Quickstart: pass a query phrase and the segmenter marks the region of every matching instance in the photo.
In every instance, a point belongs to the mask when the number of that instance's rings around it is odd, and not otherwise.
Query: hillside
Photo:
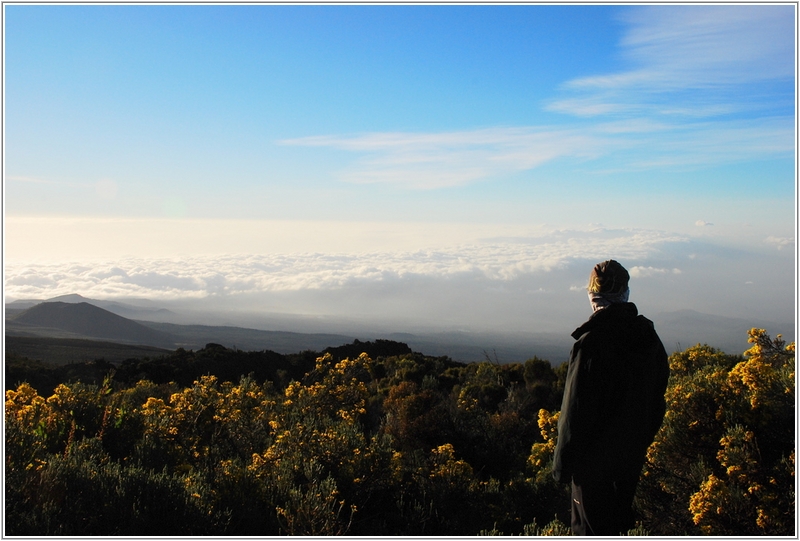
[[[680,310],[655,314],[651,317],[655,323],[657,330],[668,352],[679,351],[688,346],[700,343],[712,344],[716,347],[730,354],[738,354],[749,348],[747,340],[747,331],[754,327],[766,329],[773,334],[780,334],[788,341],[794,341],[794,322],[783,322],[736,318],[701,313],[693,310]]]
[[[300,333],[281,331],[269,331],[228,326],[190,325],[183,325],[145,321],[140,321],[142,325],[173,337],[176,347],[182,347],[186,349],[200,349],[210,342],[218,343],[227,347],[245,350],[269,350],[286,354],[306,350],[320,351],[328,347],[352,342],[355,337],[337,334],[319,333]]]
[[[32,300],[15,301],[6,305],[6,336],[71,340],[109,340],[124,344],[135,344],[163,348],[199,349],[212,342],[232,348],[251,350],[270,350],[280,353],[293,353],[306,350],[320,351],[326,348],[352,342],[356,336],[330,333],[307,333],[283,331],[271,331],[225,325],[199,325],[170,323],[160,321],[179,318],[174,312],[162,308],[134,306],[130,304],[90,299],[75,294],[56,297],[46,301]],[[32,358],[42,358],[43,351],[35,351],[39,343],[34,341],[25,345]],[[80,361],[70,352],[61,348],[61,356],[73,362]],[[93,349],[85,344],[80,347],[85,350]],[[42,347],[50,347],[45,343],[41,343]]]
[[[5,336],[5,349],[6,361],[25,358],[44,362],[50,365],[60,365],[89,362],[101,359],[110,363],[119,363],[127,359],[136,358],[153,357],[171,353],[171,349],[135,344],[127,344],[85,339],[63,338],[54,338],[35,336]]]
[[[72,304],[87,303],[126,318],[136,320],[169,321],[175,320],[179,316],[171,311],[164,308],[152,306],[150,301],[142,300],[134,301],[138,304],[133,304],[116,301],[92,299],[84,297],[78,294],[67,294],[43,300],[29,299],[17,300],[6,304],[6,312],[18,313],[39,304],[46,302],[60,302]]]
[[[163,347],[173,347],[175,340],[168,334],[148,327],[88,303],[45,302],[32,307],[6,321],[6,334],[21,336],[48,336],[74,338],[88,338],[113,341],[131,344],[138,344]]]

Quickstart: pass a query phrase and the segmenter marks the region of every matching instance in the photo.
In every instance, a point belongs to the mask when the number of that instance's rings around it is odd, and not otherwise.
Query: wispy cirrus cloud
[[[623,12],[626,29],[620,41],[620,54],[631,66],[619,72],[584,76],[565,82],[556,98],[546,104],[545,109],[581,119],[578,125],[499,127],[471,130],[428,133],[370,133],[358,135],[326,135],[282,140],[280,144],[337,149],[359,155],[349,167],[337,173],[342,181],[361,184],[386,183],[413,189],[447,188],[499,178],[561,159],[576,166],[588,160],[611,158],[613,171],[697,167],[792,155],[794,143],[793,95],[790,86],[794,73],[794,14],[792,6],[686,6],[641,6]]]
[[[360,153],[364,155],[348,169],[339,173],[342,180],[358,184],[379,183],[399,184],[414,189],[430,189],[457,186],[484,179],[531,169],[558,158],[590,159],[604,153],[611,142],[596,135],[579,130],[548,127],[497,127],[484,129],[434,133],[374,133],[351,136],[316,136],[284,140],[281,144],[316,147],[326,147]]]
[[[625,11],[622,21],[628,26],[620,42],[621,55],[630,65],[629,69],[614,73],[583,76],[564,83],[565,91],[578,92],[576,96],[557,98],[548,105],[548,109],[583,117],[611,114],[662,114],[691,117],[720,115],[751,109],[747,93],[730,92],[731,88],[780,80],[791,82],[794,75],[794,6],[720,5],[687,5],[683,6],[654,6],[640,7]]]
[[[620,165],[629,170],[644,170],[671,167],[691,168],[760,159],[789,158],[794,154],[794,136],[793,119],[789,117],[770,117],[757,119],[734,119],[714,122],[708,121],[703,122],[662,124],[660,130],[638,134],[637,140],[629,139],[632,144],[627,148],[632,152],[620,160]]]
[[[744,83],[769,79],[793,77],[794,7],[790,5],[780,6],[739,5],[701,6],[652,6],[627,12],[625,20],[631,25],[621,43],[627,55],[644,68],[634,73],[633,83],[655,84],[660,87],[711,86]]]
[[[612,156],[618,170],[644,170],[668,167],[694,167],[779,156],[790,156],[794,149],[794,130],[792,117],[778,117],[685,123],[659,121],[644,117],[604,122],[578,128],[526,127],[435,133],[376,133],[348,136],[315,136],[281,141],[282,144],[315,147],[327,147],[361,154],[348,168],[337,173],[342,181],[360,184],[385,183],[417,190],[447,188],[500,178],[505,175],[533,169],[558,159],[572,160],[574,164]]]

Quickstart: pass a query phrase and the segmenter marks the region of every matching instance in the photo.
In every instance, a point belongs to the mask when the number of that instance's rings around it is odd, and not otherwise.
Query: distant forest
[[[182,349],[113,363],[100,359],[85,364],[56,364],[20,355],[6,355],[6,481],[5,536],[260,536],[299,535],[402,536],[569,535],[569,486],[556,484],[549,475],[567,366],[534,357],[523,363],[501,364],[490,359],[469,364],[414,352],[403,343],[379,340],[287,355],[268,351],[242,351],[211,343],[196,351]],[[671,355],[666,419],[648,455],[635,502],[639,523],[630,535],[795,535],[795,347],[754,328],[748,334],[752,347],[741,355],[729,355],[704,344]]]

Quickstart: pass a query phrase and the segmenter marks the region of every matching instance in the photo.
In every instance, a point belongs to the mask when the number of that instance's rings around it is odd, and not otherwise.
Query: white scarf
[[[624,291],[615,294],[601,293],[595,293],[589,292],[588,296],[594,312],[604,308],[614,303],[627,303],[629,297],[630,289],[626,288]]]

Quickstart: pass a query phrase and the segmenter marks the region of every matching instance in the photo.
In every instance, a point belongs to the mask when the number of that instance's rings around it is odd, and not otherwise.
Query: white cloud
[[[366,154],[348,170],[341,172],[341,179],[353,183],[393,183],[416,189],[430,189],[457,186],[484,179],[534,168],[549,161],[566,156],[582,159],[597,157],[611,142],[583,131],[553,128],[513,127],[494,128],[454,132],[428,133],[375,133],[353,136],[316,136],[280,141],[288,145],[327,147]]]
[[[689,6],[654,6],[635,8],[625,12],[624,22],[629,25],[620,43],[624,55],[637,67],[625,72],[579,78],[569,82],[568,86],[575,88],[657,90],[661,91],[746,83],[781,78],[790,79],[794,74],[794,15],[792,6]]]
[[[552,102],[546,108],[547,110],[574,115],[580,117],[590,117],[615,114],[632,111],[633,107],[629,104],[614,101],[606,96],[594,95],[593,96],[561,99]]]
[[[752,86],[745,92],[729,92],[732,88],[780,80],[790,82],[794,75],[794,6],[675,5],[637,7],[623,12],[627,28],[620,42],[622,56],[631,66],[621,72],[581,77],[567,82],[563,89],[579,94],[555,99],[549,104],[548,109],[583,117],[612,114],[650,115],[655,114],[682,118],[718,116],[753,109],[748,102],[750,95],[759,95],[760,108],[764,102],[764,94],[753,92]],[[782,97],[787,107],[791,105],[791,95],[787,92]]]
[[[362,184],[377,183],[397,184],[412,189],[434,189],[458,186],[532,169],[557,159],[590,160],[615,154],[619,169],[628,171],[658,169],[669,167],[694,167],[790,154],[794,151],[793,122],[790,117],[681,124],[643,118],[634,118],[569,129],[525,127],[437,133],[377,133],[355,136],[322,136],[286,140],[281,143],[302,146],[321,146],[361,153],[362,157],[338,174],[343,181]]]
[[[779,251],[785,247],[794,245],[794,238],[769,236],[769,237],[765,239],[767,243],[775,245]]]
[[[707,222],[703,220],[697,220],[695,223],[696,226],[704,227],[707,226],[713,226],[713,223]]]
[[[785,112],[792,107],[791,89],[745,89],[738,85],[791,80],[794,74],[793,6],[638,6],[624,12],[627,28],[620,42],[622,55],[632,67],[622,72],[581,77],[565,83],[562,95],[545,106],[549,110],[585,118],[616,118],[613,122],[569,128],[541,126],[500,127],[452,132],[418,133],[378,133],[317,136],[283,140],[281,144],[330,148],[360,154],[356,161],[338,173],[342,181],[361,184],[390,183],[413,189],[432,189],[459,186],[532,169],[559,158],[580,162],[614,155],[619,170],[647,170],[671,167],[695,167],[790,154],[794,151],[794,118]],[[764,113],[764,108],[776,107],[778,112]],[[731,117],[747,112],[748,119]],[[754,106],[760,115],[753,119]]]
[[[5,294],[11,298],[45,298],[70,293],[99,298],[143,297],[155,299],[197,298],[211,296],[238,296],[268,292],[291,291],[317,291],[359,287],[364,284],[392,284],[420,279],[447,280],[468,278],[500,283],[564,270],[577,262],[605,260],[611,255],[620,260],[634,261],[646,259],[666,244],[686,242],[684,237],[646,230],[556,230],[545,236],[487,240],[475,243],[412,251],[345,253],[279,253],[254,255],[200,256],[181,258],[132,258],[94,264],[18,264],[7,262],[5,272]],[[525,291],[539,291],[540,286]]]
[[[675,154],[682,152],[689,153],[686,163],[700,163],[731,162],[743,159],[751,159],[762,156],[793,152],[793,128],[790,118],[779,118],[775,117],[752,120],[741,120],[711,123],[700,123],[671,130],[672,139],[665,138],[661,143],[667,152]]]
[[[145,298],[188,317],[196,310],[220,313],[217,324],[231,324],[225,315],[274,313],[352,318],[373,322],[400,318],[414,328],[461,326],[485,330],[562,331],[589,315],[585,286],[593,264],[613,257],[627,267],[632,277],[632,299],[645,314],[684,309],[736,317],[775,319],[793,313],[793,259],[786,251],[754,252],[692,240],[688,237],[649,230],[587,229],[554,230],[528,235],[498,237],[420,249],[290,253],[265,251],[257,254],[201,255],[182,257],[130,257],[101,261],[40,263],[5,261],[5,300],[32,298],[44,299],[74,292],[95,299]],[[744,293],[739,286],[756,274],[765,278]]]
[[[677,268],[668,269],[666,268],[657,268],[650,266],[645,267],[643,266],[633,266],[629,272],[632,278],[642,278],[660,275],[675,274],[680,274],[683,272]]]
[[[791,78],[794,74],[794,7],[789,5],[779,6],[688,5],[684,6],[651,6],[626,12],[626,19],[631,25],[622,42],[628,56],[645,68],[640,72],[633,72],[632,80],[621,84],[655,84],[662,88],[666,85],[682,87],[740,83],[779,78]]]

